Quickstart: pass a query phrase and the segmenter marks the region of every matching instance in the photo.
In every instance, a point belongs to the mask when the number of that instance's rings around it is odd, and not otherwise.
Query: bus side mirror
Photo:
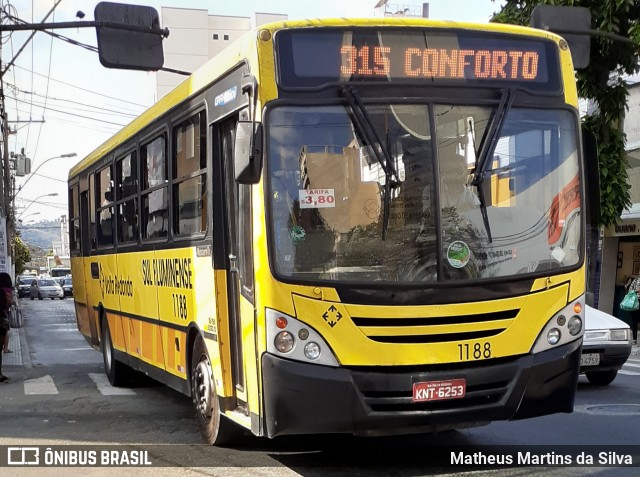
[[[594,133],[582,126],[582,137],[585,171],[587,198],[587,219],[593,227],[599,225],[600,219],[600,188],[599,165],[597,147],[597,139]]]
[[[160,28],[159,16],[156,10],[152,7],[105,2],[101,2],[96,5],[94,12],[95,21],[107,24],[113,24],[113,26],[96,26],[99,59],[102,65],[109,68],[155,71],[163,68],[164,58],[162,41],[163,37]],[[168,34],[168,30],[164,33]]]
[[[563,36],[569,46],[575,70],[585,68],[589,65],[590,58],[591,31],[591,14],[589,9],[585,7],[562,6],[546,5],[537,5],[534,9],[531,16],[531,25],[532,27],[556,33]]]
[[[251,121],[238,121],[236,128],[234,151],[234,172],[236,181],[240,184],[255,184],[259,182],[262,168],[262,124]]]

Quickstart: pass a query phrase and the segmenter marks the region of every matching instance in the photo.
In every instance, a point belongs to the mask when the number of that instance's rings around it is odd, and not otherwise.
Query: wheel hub
[[[194,378],[195,382],[195,403],[196,407],[202,416],[206,418],[210,418],[212,414],[211,404],[212,394],[212,382],[211,369],[208,360],[203,360],[197,365]]]

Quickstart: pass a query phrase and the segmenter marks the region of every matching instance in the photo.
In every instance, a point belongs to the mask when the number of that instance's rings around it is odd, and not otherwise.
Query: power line
[[[75,101],[63,98],[59,98],[48,96],[47,97],[49,100],[65,102],[85,106],[96,110],[100,110],[113,113],[119,115],[123,116],[127,116],[133,118],[137,117],[137,114],[106,108],[101,107]],[[22,93],[40,97],[45,97],[45,96],[35,92],[26,91],[22,90],[16,86],[8,84],[12,87],[17,91]],[[80,109],[81,110],[88,111],[85,109]]]
[[[117,123],[101,119],[93,118],[89,116],[80,115],[76,113],[72,113],[56,109],[49,107],[48,110],[57,112],[62,114],[66,114],[81,118],[113,125],[124,127],[126,124]],[[27,101],[19,100],[17,99],[18,102],[29,104]],[[43,106],[38,106],[41,107]]]
[[[135,103],[130,101],[96,92],[79,86],[75,85],[50,77],[49,80],[60,83],[89,93],[111,99],[141,107],[146,109],[148,106],[143,104]],[[37,72],[29,70],[18,65],[14,65],[14,68],[18,68],[28,72],[30,72],[38,76],[47,77],[47,76]]]

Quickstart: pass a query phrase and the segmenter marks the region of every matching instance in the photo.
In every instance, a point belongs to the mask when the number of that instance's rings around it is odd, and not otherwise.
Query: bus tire
[[[610,371],[590,372],[585,373],[588,380],[591,384],[600,386],[604,386],[608,385],[613,382],[617,375],[617,370],[608,370]]]
[[[191,363],[191,389],[194,408],[201,433],[205,442],[210,445],[222,446],[231,444],[239,439],[243,433],[240,427],[221,414],[219,402],[212,373],[210,360],[203,337],[199,335],[195,340]]]
[[[123,386],[129,377],[128,368],[125,364],[116,360],[114,354],[114,350],[107,318],[103,317],[101,321],[102,335],[101,345],[105,372],[111,385],[114,386],[119,387]]]

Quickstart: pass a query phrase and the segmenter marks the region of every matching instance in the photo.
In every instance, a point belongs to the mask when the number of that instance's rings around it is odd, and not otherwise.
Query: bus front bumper
[[[430,366],[427,371],[416,366],[381,370],[375,367],[359,368],[335,368],[291,361],[266,353],[262,357],[265,426],[267,437],[292,434],[345,433],[359,435],[385,435],[435,432],[448,429],[474,427],[498,420],[520,419],[555,413],[572,411],[579,373],[581,339],[564,346],[537,354],[465,364],[458,367],[446,366]],[[466,382],[465,398],[439,401],[413,402],[412,397],[413,384],[419,382],[464,378]]]

